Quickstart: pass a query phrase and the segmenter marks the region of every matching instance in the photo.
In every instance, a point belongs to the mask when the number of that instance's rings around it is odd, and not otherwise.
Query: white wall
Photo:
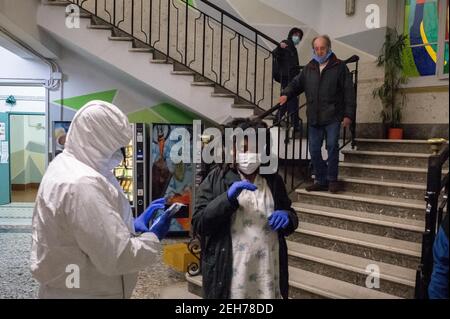
[[[142,83],[124,75],[119,71],[114,70],[114,67],[97,63],[91,57],[79,55],[79,53],[67,48],[63,50],[62,58],[58,62],[64,74],[64,98],[69,98],[102,91],[117,89],[118,92],[114,103],[126,113],[136,111],[145,107],[149,107],[159,103],[164,100],[161,95]],[[60,91],[51,93],[51,101],[60,100]],[[73,114],[68,109],[63,120],[70,120]],[[54,115],[58,118],[58,113]]]
[[[40,4],[41,0],[0,0],[0,26],[4,28],[46,57],[51,58],[56,58],[59,54],[59,45],[46,34],[41,31],[38,26],[36,20],[36,15],[37,9]]]
[[[0,72],[0,82],[4,79],[14,79],[18,78],[31,79],[48,79],[50,75],[48,66],[42,62],[38,60],[34,59],[25,59],[18,56],[0,46],[0,59],[1,63]]]
[[[0,97],[6,97],[12,95],[16,97],[16,105],[12,106],[6,104],[4,99],[0,99],[0,112],[39,113],[45,113],[45,91],[43,87],[15,86],[6,86],[0,85]]]
[[[374,4],[380,6],[380,27],[385,27],[387,24],[388,0],[356,0],[356,10],[354,16],[347,16],[345,12],[345,0],[258,0],[263,3],[276,9],[311,27],[320,34],[329,34],[332,38],[336,38],[368,30],[365,23],[368,14],[365,11],[367,5]],[[240,1],[243,3],[248,3],[248,1]],[[232,1],[239,1],[237,0],[229,0]]]

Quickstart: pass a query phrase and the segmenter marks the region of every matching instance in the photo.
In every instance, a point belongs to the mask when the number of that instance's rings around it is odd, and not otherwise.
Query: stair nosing
[[[407,184],[403,184],[399,182],[392,181],[386,180],[381,181],[379,180],[366,179],[359,177],[343,177],[339,179],[339,180],[344,182],[361,184],[378,186],[393,187],[409,189],[414,190],[422,190],[426,191],[426,185],[424,184],[411,183]]]
[[[212,82],[204,82],[199,81],[195,82],[192,82],[191,85],[194,86],[212,86],[216,85]]]
[[[368,297],[379,298],[383,297],[388,298],[402,299],[400,297],[364,287],[353,284],[343,281],[299,269],[289,266],[289,273],[290,277],[289,284],[294,287],[308,291],[323,296],[339,299],[346,299],[354,297],[341,292],[351,290],[353,291],[366,292],[365,299]],[[301,282],[300,280],[296,280],[297,277],[306,278],[311,282]],[[324,281],[330,286],[322,286],[316,284]],[[316,285],[311,283],[313,281]]]
[[[386,143],[391,144],[395,143],[412,144],[428,144],[428,141],[426,140],[412,140],[404,139],[400,140],[388,139],[384,139],[356,138],[355,141],[356,142],[378,143]]]
[[[150,48],[131,48],[127,51],[132,52],[137,52],[148,53],[152,53],[153,50]]]
[[[346,162],[340,162],[339,165],[340,167],[355,168],[372,169],[376,170],[397,171],[406,172],[423,173],[427,173],[428,170],[425,168],[410,167],[396,166],[386,165],[366,164],[362,163]]]
[[[390,221],[384,221],[380,219],[373,218],[369,215],[376,215],[371,213],[355,211],[353,212],[363,215],[367,215],[367,217],[355,216],[344,212],[351,212],[351,210],[348,210],[323,206],[298,203],[294,202],[292,206],[297,212],[302,212],[317,215],[347,220],[369,224],[400,229],[417,232],[424,232],[425,228],[425,223],[422,228],[422,226],[418,226],[410,224],[405,224],[400,222],[408,219],[404,219],[393,217],[390,218],[395,219],[399,222]],[[338,211],[336,212],[329,212],[324,209]]]
[[[413,157],[424,158],[428,158],[432,155],[431,154],[425,153],[412,153],[396,152],[370,151],[350,150],[342,150],[343,155],[348,154],[360,155],[377,156],[400,157],[406,157],[410,158]]]
[[[322,197],[326,197],[330,198],[363,202],[374,204],[385,205],[389,206],[406,208],[417,209],[425,209],[425,202],[420,204],[412,203],[410,202],[414,200],[408,200],[408,202],[398,201],[393,201],[393,198],[391,197],[376,198],[364,197],[363,194],[351,193],[344,193],[334,194],[327,192],[308,192],[303,189],[296,189],[296,194],[310,195]],[[417,199],[413,201],[419,202]]]
[[[367,265],[376,263],[380,268],[380,278],[389,281],[413,287],[415,286],[415,271],[409,268],[378,262],[361,257],[355,256],[318,247],[311,246],[291,241],[287,241],[288,249],[288,254],[295,257],[305,259],[341,269],[362,274],[367,274],[366,270],[361,266],[363,264]],[[398,274],[386,273],[386,271],[381,271],[386,269],[387,266],[392,268],[389,270],[406,271],[404,270],[411,272],[412,280]],[[301,252],[299,248],[306,248],[313,251],[323,251],[324,254],[328,254],[328,258],[319,256],[305,252]],[[352,259],[346,263],[340,262],[346,258]],[[335,255],[340,257],[338,262],[338,258],[329,257],[331,255]],[[357,261],[361,264],[361,265],[356,265]]]
[[[87,27],[88,29],[99,30],[112,30],[113,28],[112,26],[102,25],[88,25]]]
[[[420,244],[413,243],[406,241],[388,238],[391,243],[413,244],[418,247],[416,249],[400,247],[391,245],[387,245],[384,243],[376,243],[375,240],[382,241],[387,239],[380,236],[368,234],[364,234],[365,239],[359,238],[351,238],[351,236],[359,235],[364,233],[352,231],[344,230],[332,227],[318,225],[307,223],[303,223],[294,231],[304,234],[347,243],[384,251],[397,253],[413,257],[421,257],[421,251]],[[341,233],[341,235],[333,234],[333,230],[335,232]],[[370,240],[366,237],[373,238]],[[324,231],[326,229],[329,231]]]
[[[150,63],[159,64],[173,64],[173,61],[164,59],[150,59]]]
[[[171,74],[176,75],[195,75],[195,72],[187,71],[171,71]]]
[[[232,98],[236,97],[236,94],[230,93],[211,93],[211,96],[216,97],[232,97]]]
[[[108,39],[114,41],[133,41],[134,39],[135,38],[124,36],[109,36]]]
[[[254,109],[255,107],[254,105],[248,104],[238,104],[234,103],[236,104],[232,104],[232,108],[243,109]]]
[[[348,290],[352,288],[359,291],[364,291],[368,293],[365,297],[372,295],[373,298],[380,297],[400,299],[400,297],[381,292],[339,280],[299,269],[289,266],[288,272],[290,273],[289,286],[304,290],[320,296],[337,299],[348,299],[353,297],[351,296],[337,293],[328,287],[321,287],[307,282],[305,283],[298,279],[298,277],[303,278],[307,278],[309,277],[326,279],[328,283],[331,282],[334,284],[339,283],[335,287],[339,288],[346,287]],[[202,287],[202,275],[192,276],[186,274],[185,278],[189,282],[198,286],[198,287]]]

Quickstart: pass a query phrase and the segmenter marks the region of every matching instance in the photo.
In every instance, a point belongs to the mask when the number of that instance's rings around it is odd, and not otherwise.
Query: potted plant
[[[384,125],[388,132],[388,139],[403,139],[403,130],[400,126],[402,118],[402,111],[405,101],[405,96],[404,92],[400,90],[401,85],[407,83],[408,79],[403,73],[402,54],[406,44],[407,36],[400,34],[394,29],[388,28],[386,33],[385,40],[381,53],[377,60],[377,66],[384,67],[385,74],[384,83],[373,91],[373,97],[381,100],[383,107],[381,113],[381,117]]]

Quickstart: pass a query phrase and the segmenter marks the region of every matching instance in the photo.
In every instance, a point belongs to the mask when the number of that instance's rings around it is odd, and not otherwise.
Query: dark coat
[[[283,87],[284,87],[298,75],[300,71],[298,52],[296,47],[292,40],[293,33],[300,32],[303,36],[303,30],[296,28],[294,28],[289,32],[288,39],[281,41],[289,46],[283,50],[279,45],[275,48],[273,52],[273,56],[276,61],[276,70],[274,76],[275,80],[283,84],[286,83]]]
[[[297,76],[300,72],[298,53],[296,48],[292,40],[288,39],[288,40],[281,41],[285,43],[289,46],[287,48],[283,49],[279,46],[273,51],[273,55],[276,60],[277,66],[277,75],[273,77],[281,83],[288,83]]]
[[[199,187],[192,221],[194,233],[199,235],[201,239],[201,266],[203,278],[203,297],[210,299],[228,299],[230,295],[233,259],[231,231],[231,218],[238,208],[228,201],[227,189],[235,182],[240,180],[240,176],[235,170],[216,167],[206,178]],[[275,210],[286,210],[289,214],[290,222],[287,228],[278,232],[279,243],[280,279],[280,289],[282,297],[286,299],[288,295],[288,263],[287,248],[285,237],[295,231],[298,226],[298,218],[295,212],[291,207],[291,201],[287,194],[284,182],[278,174],[262,175],[266,180],[273,196]]]
[[[356,109],[356,97],[351,73],[345,63],[332,54],[327,65],[320,74],[319,62],[313,60],[303,68],[303,71],[297,76],[294,79],[282,93],[290,98],[297,96],[304,92],[306,96],[307,104],[307,117],[309,125],[327,125],[336,122],[341,122],[344,117],[348,117],[354,121]]]

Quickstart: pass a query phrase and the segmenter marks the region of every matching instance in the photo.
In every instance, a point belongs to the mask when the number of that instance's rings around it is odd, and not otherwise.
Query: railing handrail
[[[193,21],[196,29],[196,22],[202,15],[204,24],[208,21],[216,21],[221,26],[220,45],[219,70],[211,69],[216,77],[205,75],[205,46],[201,50],[204,59],[200,59],[202,63],[202,70],[197,70],[190,65],[194,60],[187,64],[187,50],[183,53],[177,52],[182,55],[181,60],[174,58],[170,52],[169,36],[167,36],[167,46],[166,50],[158,48],[155,44],[160,42],[160,30],[157,31],[158,40],[152,43],[151,14],[150,17],[150,31],[147,35],[147,30],[140,30],[146,35],[146,40],[139,39],[134,32],[134,10],[131,10],[131,32],[121,27],[120,23],[124,21],[126,13],[122,13],[122,20],[116,23],[116,0],[111,0],[113,3],[112,13],[104,8],[110,19],[108,20],[98,14],[98,1],[94,0],[94,10],[86,9],[83,5],[87,0],[65,0],[70,3],[74,4],[87,11],[101,21],[112,26],[123,34],[132,37],[134,40],[143,42],[149,46],[156,52],[160,53],[166,57],[166,61],[172,58],[178,63],[186,67],[195,73],[204,77],[226,90],[236,95],[242,102],[251,104],[259,111],[264,111],[272,107],[274,102],[269,95],[269,105],[263,107],[260,103],[266,101],[271,90],[274,91],[274,80],[272,79],[267,81],[270,88],[266,89],[266,68],[270,69],[270,61],[267,67],[267,61],[273,60],[273,49],[258,38],[261,37],[276,46],[280,43],[214,4],[205,0],[201,0],[205,5],[218,12],[221,16],[218,21],[214,16],[214,12],[206,12],[206,9],[190,4],[188,0],[179,1],[188,8],[191,8],[201,15]],[[239,53],[241,49],[247,51],[247,59],[245,81],[245,85],[253,81],[255,85],[250,89],[245,86],[246,92],[244,93],[240,91],[244,84],[239,84],[240,74],[239,76],[240,54],[237,53],[238,76],[233,76],[237,82],[237,88],[228,88],[226,83],[230,81],[231,67],[235,68],[236,62],[231,63],[232,58],[230,53],[228,67],[228,80],[223,81],[222,76],[222,63],[226,63],[222,60],[223,49],[224,29],[228,29],[236,36],[229,41],[231,46],[231,41],[237,38],[237,49]],[[250,55],[249,50],[241,39],[248,41],[254,45],[255,49],[251,49],[255,56],[254,71],[254,78],[249,80],[248,75],[253,69],[248,60]],[[235,25],[228,24],[224,21],[223,17],[228,17],[252,33],[251,37]],[[262,74],[263,79],[262,94],[257,98],[258,90],[256,83],[256,78],[257,74]],[[265,51],[260,64],[258,61],[258,48]],[[180,9],[170,0],[167,0],[168,6],[172,5],[176,10]],[[197,49],[195,46],[192,50],[195,59]],[[185,30],[185,40],[187,44],[187,22]],[[168,23],[168,28],[164,32],[170,33],[170,23]],[[205,38],[205,27],[203,27],[203,37]],[[150,1],[150,10],[152,10],[152,1]],[[189,17],[186,10],[186,22]],[[170,22],[170,8],[168,12]],[[263,71],[257,70],[261,66]],[[131,5],[134,8],[134,0]],[[213,32],[213,42],[214,40],[214,30]],[[214,61],[215,57],[210,60]]]
[[[238,18],[221,8],[207,0],[199,0],[202,2],[208,5],[221,13],[237,22],[245,27],[251,31],[264,38],[274,44],[277,45],[280,43],[278,42],[267,35],[258,30],[242,20]],[[197,8],[196,9],[206,15],[209,15]],[[238,33],[237,30],[232,30]],[[188,0],[184,0],[182,1],[186,1]]]
[[[440,225],[442,212],[439,211],[448,204],[443,202],[445,205],[441,206],[439,200],[442,190],[447,189],[447,199],[443,199],[448,202],[448,173],[442,179],[442,171],[443,165],[449,160],[449,145],[447,141],[444,147],[436,154],[431,155],[428,160],[427,182],[427,186],[425,199],[426,203],[425,229],[422,240],[422,248],[420,265],[417,271],[416,278],[415,297],[419,299],[423,299],[427,297],[427,289],[430,281],[433,268],[433,247],[435,238]]]

